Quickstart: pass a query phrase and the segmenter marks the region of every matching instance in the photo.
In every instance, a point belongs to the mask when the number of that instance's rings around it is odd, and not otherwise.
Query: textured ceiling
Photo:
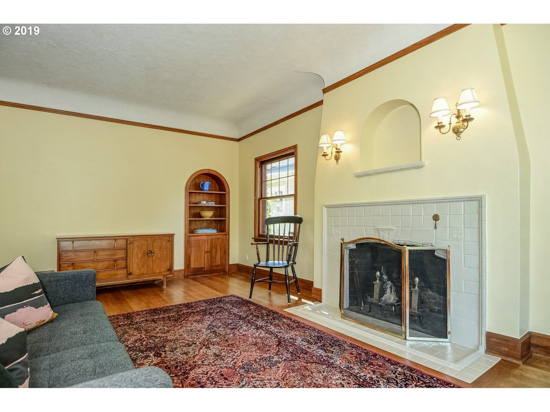
[[[320,25],[316,24],[278,25],[193,24],[185,25],[41,25],[39,36],[0,36],[0,99],[129,120],[233,137],[240,137],[318,101],[323,99],[322,89],[444,28],[449,25],[387,24]]]

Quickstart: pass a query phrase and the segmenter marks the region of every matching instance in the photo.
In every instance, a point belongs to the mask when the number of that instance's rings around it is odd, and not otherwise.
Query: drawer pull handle
[[[147,256],[150,257],[154,257],[155,253],[153,250],[148,250],[147,252]]]

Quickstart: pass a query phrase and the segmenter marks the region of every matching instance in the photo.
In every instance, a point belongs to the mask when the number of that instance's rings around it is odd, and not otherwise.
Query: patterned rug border
[[[458,388],[465,388],[460,384],[450,380],[442,374],[436,371],[428,371],[423,368],[430,369],[421,365],[419,367],[403,363],[403,359],[414,364],[419,365],[417,363],[390,353],[380,348],[366,344],[363,346],[348,339],[354,338],[337,335],[338,332],[330,330],[319,329],[323,326],[316,324],[312,321],[313,324],[307,323],[308,321],[293,314],[280,312],[253,301],[234,294],[230,294],[217,297],[197,300],[170,305],[122,313],[108,316],[109,320],[119,317],[154,311],[160,311],[200,302],[217,301],[225,298],[232,297],[262,309],[266,311],[271,312],[298,323],[303,327],[312,329],[317,333],[330,336],[332,338],[362,350],[368,351],[394,362],[398,363],[404,367],[413,369],[419,372],[440,380],[445,382]]]

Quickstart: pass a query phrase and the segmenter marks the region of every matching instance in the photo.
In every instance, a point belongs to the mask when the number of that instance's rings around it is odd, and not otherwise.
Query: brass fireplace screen
[[[390,334],[404,339],[417,340],[448,341],[450,337],[449,313],[450,309],[450,249],[419,245],[408,242],[398,242],[392,243],[378,238],[362,238],[347,242],[342,241],[341,285],[340,310],[343,318]]]

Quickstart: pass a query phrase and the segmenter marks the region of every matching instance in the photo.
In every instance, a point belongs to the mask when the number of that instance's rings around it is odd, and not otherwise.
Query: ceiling
[[[182,24],[111,25],[42,24],[38,36],[0,36],[0,100],[41,106],[238,138],[323,99],[322,89],[450,25],[444,24]]]

